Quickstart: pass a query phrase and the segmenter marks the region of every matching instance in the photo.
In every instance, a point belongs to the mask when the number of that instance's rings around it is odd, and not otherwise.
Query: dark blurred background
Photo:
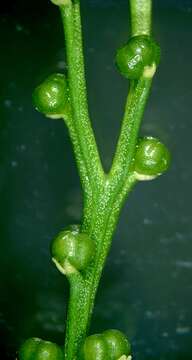
[[[63,33],[58,9],[46,0],[17,0],[4,2],[0,6],[1,88],[0,97],[0,280],[0,359],[15,359],[15,351],[23,340],[30,336],[38,336],[63,344],[66,306],[68,293],[68,282],[59,274],[50,261],[49,244],[53,236],[66,225],[79,222],[81,218],[82,200],[79,180],[67,131],[62,121],[52,121],[35,112],[30,101],[33,88],[50,73],[65,70]],[[155,79],[151,97],[146,110],[141,133],[158,137],[167,144],[172,154],[172,167],[168,173],[152,182],[140,183],[131,195],[123,210],[103,275],[93,316],[91,332],[99,332],[108,328],[117,328],[125,331],[133,345],[134,360],[192,360],[192,239],[191,184],[192,178],[191,155],[192,53],[192,0],[155,0],[154,5],[154,33],[162,48],[162,61]],[[89,100],[93,124],[105,169],[109,168],[117,139],[127,91],[127,82],[116,71],[114,65],[114,54],[116,49],[127,40],[129,29],[127,0],[82,0],[82,12]]]

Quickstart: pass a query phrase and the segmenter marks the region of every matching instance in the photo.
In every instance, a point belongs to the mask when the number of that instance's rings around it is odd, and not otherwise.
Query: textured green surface
[[[139,35],[143,34],[148,35],[151,31],[151,18],[152,0],[147,1],[143,0],[130,0],[131,18],[131,27],[132,35]]]

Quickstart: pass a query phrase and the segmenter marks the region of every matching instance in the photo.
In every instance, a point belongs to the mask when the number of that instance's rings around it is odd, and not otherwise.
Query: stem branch
[[[128,181],[124,185],[124,190],[114,196],[114,194],[110,194],[107,181],[105,190],[98,201],[98,205],[94,220],[95,225],[89,235],[97,245],[96,255],[92,264],[80,278],[78,274],[72,274],[70,281],[71,292],[70,296],[65,345],[65,360],[73,360],[78,358],[78,351],[87,334],[96,294],[99,282],[102,272],[104,264],[110,248],[112,236],[113,236],[122,206],[127,195],[131,190],[135,182],[134,177],[130,177]],[[113,195],[113,199],[112,207],[109,206],[108,202]],[[105,208],[101,205],[105,203]]]
[[[128,0],[130,1],[131,21],[131,28],[132,36],[143,35],[141,34],[150,35],[151,31],[151,22],[152,4],[152,0]]]
[[[103,180],[104,175],[95,139],[89,118],[87,101],[86,84],[84,70],[83,50],[81,30],[80,9],[79,1],[73,4],[71,3],[60,8],[64,27],[65,35],[66,48],[68,68],[68,75],[70,95],[74,125],[81,152],[81,160],[86,168],[86,172],[92,187],[93,193],[97,192]],[[81,167],[81,163],[79,162],[78,166]],[[84,183],[86,187],[85,181]]]
[[[148,78],[142,77],[138,82],[136,86],[132,85],[130,92],[128,96],[123,120],[120,134],[115,155],[110,173],[110,180],[114,187],[120,187],[125,177],[129,176],[129,175],[134,157],[135,149],[138,137],[138,133],[146,104],[149,94],[152,82],[152,78]]]

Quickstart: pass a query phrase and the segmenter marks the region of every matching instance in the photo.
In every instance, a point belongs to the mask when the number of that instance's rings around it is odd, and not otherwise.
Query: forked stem
[[[84,208],[84,216],[82,228],[94,242],[96,247],[96,253],[93,261],[83,273],[75,272],[68,275],[70,286],[70,296],[68,309],[65,344],[65,360],[78,360],[78,353],[81,345],[86,337],[94,304],[95,297],[102,272],[122,206],[128,194],[136,182],[132,165],[140,124],[149,93],[154,72],[153,66],[144,73],[138,81],[132,81],[129,93],[116,152],[109,174],[105,174],[102,166],[93,131],[91,126],[88,109],[84,65],[82,34],[80,14],[80,0],[52,0],[54,1],[66,1],[60,5],[61,14],[64,27],[66,51],[68,68],[68,76],[71,110],[71,119],[68,127],[73,145],[84,192],[87,196]],[[151,28],[151,0],[130,0],[132,31],[132,35],[150,34]]]

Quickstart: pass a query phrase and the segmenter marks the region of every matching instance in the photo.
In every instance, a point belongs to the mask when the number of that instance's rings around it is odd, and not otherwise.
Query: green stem
[[[84,286],[84,282],[79,272],[72,274],[68,277],[70,288],[70,294],[67,315],[66,327],[65,346],[65,359],[67,360],[75,358],[76,351],[78,347],[79,343],[79,333],[81,333],[80,328],[81,328],[80,324],[83,323],[84,325],[84,314],[81,309],[84,308],[85,302],[84,303],[83,291],[85,290]],[[77,316],[78,313],[78,318]]]
[[[82,186],[83,195],[84,209],[84,219],[85,227],[89,227],[89,218],[91,215],[93,193],[89,177],[88,176],[87,169],[83,160],[82,153],[79,142],[78,135],[75,128],[73,119],[71,106],[69,106],[68,113],[68,117],[63,119],[65,123],[67,126],[69,132],[69,136],[71,140],[75,157],[77,165],[79,170],[79,174]]]
[[[89,311],[89,315],[88,319],[90,319],[99,282],[105,262],[107,256],[110,248],[111,244],[112,237],[116,227],[119,217],[120,212],[126,198],[132,189],[135,183],[135,179],[133,175],[130,174],[129,178],[125,181],[123,189],[119,193],[118,188],[113,192],[108,181],[106,181],[106,188],[104,192],[100,198],[98,202],[99,203],[97,211],[95,215],[95,225],[92,230],[91,235],[97,245],[97,251],[95,261],[91,271],[86,274],[88,279],[90,279],[90,288]]]
[[[134,158],[135,149],[139,130],[144,111],[151,87],[152,79],[151,77],[146,78],[142,77],[135,86],[133,84],[127,99],[123,121],[115,155],[110,173],[110,179],[114,187],[120,187],[123,180],[124,182],[124,177],[128,176],[132,162]]]
[[[65,34],[66,49],[68,68],[68,74],[70,97],[72,107],[74,126],[77,134],[82,160],[85,165],[90,183],[92,187],[93,193],[96,193],[103,181],[104,174],[99,155],[93,132],[90,122],[88,111],[86,85],[84,72],[83,49],[81,31],[80,13],[79,2],[72,4],[72,3],[61,7],[61,12]]]
[[[140,34],[150,35],[151,31],[151,24],[152,4],[152,0],[128,0],[130,1],[131,19],[131,28],[132,36],[142,35]]]
[[[71,275],[69,279],[71,290],[69,302],[65,348],[65,360],[73,360],[78,358],[78,349],[85,338],[88,330],[91,316],[94,304],[95,297],[105,261],[109,251],[113,234],[118,220],[120,211],[127,195],[131,190],[135,182],[134,176],[130,176],[129,180],[124,184],[124,188],[120,193],[112,194],[108,188],[108,182],[106,182],[105,190],[104,191],[98,200],[98,205],[97,210],[95,213],[95,225],[89,235],[96,242],[97,246],[96,256],[93,262],[82,277],[77,273]],[[110,201],[111,195],[114,200],[111,208],[107,202]]]

